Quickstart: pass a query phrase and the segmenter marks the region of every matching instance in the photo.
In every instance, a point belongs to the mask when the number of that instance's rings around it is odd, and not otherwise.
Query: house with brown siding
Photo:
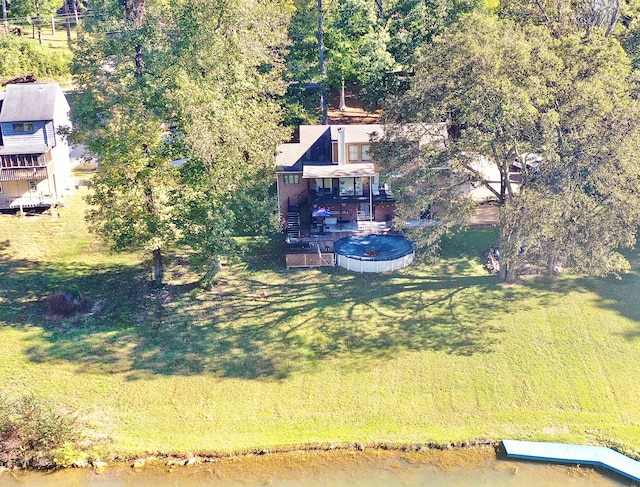
[[[358,222],[376,222],[391,225],[395,210],[395,200],[385,185],[380,182],[380,168],[370,155],[371,137],[382,133],[382,126],[377,124],[347,125],[300,126],[299,141],[279,145],[276,156],[278,197],[280,213],[289,235],[299,237],[308,233],[322,235],[331,232],[340,232],[357,228]]]
[[[62,127],[71,128],[69,113],[70,107],[59,85],[54,83],[7,84],[6,91],[0,100],[0,209],[17,209],[49,207],[59,201],[64,191],[71,186],[69,148],[66,138],[59,133]]]

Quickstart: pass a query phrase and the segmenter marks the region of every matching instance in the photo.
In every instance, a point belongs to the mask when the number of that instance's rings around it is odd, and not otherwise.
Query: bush
[[[47,301],[49,313],[53,315],[68,317],[73,315],[78,312],[83,312],[89,310],[89,300],[78,290],[63,291],[59,290],[54,292],[48,297]]]
[[[12,401],[0,395],[0,465],[9,468],[32,468],[41,469],[67,465],[62,465],[60,459],[63,458],[65,463],[69,464],[69,455],[60,455],[60,452],[74,451],[82,438],[80,426],[72,415],[60,411],[50,403],[32,396],[24,396]]]
[[[10,78],[14,76],[18,76],[33,72],[38,77],[65,77],[70,75],[71,56],[70,52],[56,52],[50,49],[46,49],[27,40],[9,36],[5,37],[0,37],[0,50],[3,54],[0,58],[0,77]]]

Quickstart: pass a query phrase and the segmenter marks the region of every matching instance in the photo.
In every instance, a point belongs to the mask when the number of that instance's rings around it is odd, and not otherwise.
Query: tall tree
[[[74,76],[79,89],[72,113],[75,127],[73,138],[85,145],[89,154],[97,159],[99,167],[88,201],[94,206],[87,216],[93,231],[110,241],[115,250],[142,249],[150,252],[153,258],[154,280],[161,284],[163,276],[162,249],[174,238],[167,205],[167,197],[171,182],[167,165],[171,158],[170,144],[162,137],[164,116],[157,99],[157,73],[161,71],[161,63],[155,50],[166,42],[166,37],[159,27],[157,5],[142,0],[138,2],[102,2],[98,4],[99,14],[94,20],[87,23],[74,53]],[[150,22],[148,12],[152,13]]]
[[[539,173],[503,213],[503,236],[502,243],[506,272],[517,275],[520,266],[535,264],[552,274],[562,267],[568,266],[578,271],[598,275],[613,274],[620,275],[629,269],[629,264],[617,250],[635,245],[640,217],[640,167],[636,155],[640,145],[640,108],[631,79],[629,60],[616,40],[593,36],[585,41],[576,36],[569,36],[557,41],[555,50],[563,62],[563,69],[554,92],[553,107],[548,110],[547,119],[554,121],[549,126],[549,138]]]
[[[464,184],[483,184],[502,207],[501,270],[504,279],[516,278],[525,261],[539,265],[542,258],[551,272],[559,263],[598,274],[605,268],[614,273],[621,260],[614,250],[634,241],[637,227],[637,166],[630,156],[637,142],[636,101],[632,95],[629,63],[616,41],[597,36],[586,42],[574,34],[557,40],[545,29],[472,14],[436,40],[426,51],[408,94],[390,102],[387,114],[389,140],[382,142],[383,151],[408,142],[400,127],[408,122],[445,123],[448,133],[441,150],[428,153],[413,152],[414,156],[399,172],[394,164],[404,161],[395,150],[386,156],[390,169],[405,175],[410,193],[422,182],[429,196],[412,199],[421,203],[412,209],[415,218],[430,203],[436,212],[442,188],[459,187],[458,198],[464,204]],[[521,184],[515,186],[509,176],[509,167],[517,161],[525,161],[527,154],[537,154],[543,159],[538,172],[524,162]],[[575,225],[576,208],[582,208],[581,221],[589,218],[588,207],[593,212],[591,224],[607,237],[604,241],[590,240],[583,226]],[[494,165],[499,185],[491,184],[478,170],[480,162]],[[533,236],[544,228],[548,236],[544,244]],[[605,267],[595,258],[599,255],[612,256]],[[452,212],[446,210],[439,218],[443,224]],[[630,203],[627,207],[613,203],[625,199]],[[547,203],[558,211],[542,211]]]
[[[100,6],[100,22],[88,25],[76,53],[76,72],[81,98],[74,107],[78,140],[85,142],[90,152],[98,158],[100,168],[90,201],[97,207],[88,215],[94,229],[118,248],[145,248],[152,251],[158,271],[164,246],[175,243],[191,246],[195,264],[207,263],[208,276],[221,256],[237,252],[233,236],[258,228],[247,215],[253,215],[266,226],[274,222],[274,205],[269,206],[265,168],[271,166],[274,147],[284,138],[278,127],[280,114],[273,96],[281,92],[280,68],[289,3],[185,0],[170,5],[140,0],[136,2],[103,2]],[[188,161],[177,169],[168,166],[172,158]]]
[[[317,12],[317,2],[313,0],[294,0],[294,11],[288,26],[288,35],[289,43],[285,54],[286,70],[283,76],[288,85],[286,93],[283,98],[284,118],[287,126],[297,127],[297,125],[315,123],[318,119],[318,106],[322,104],[319,95],[318,43],[317,30],[318,23]]]
[[[448,0],[423,1],[419,0],[395,0],[388,2],[365,0],[346,0],[335,3],[301,0],[296,0],[294,14],[289,29],[289,37],[292,42],[287,59],[287,78],[295,83],[309,86],[313,82],[322,85],[326,82],[333,89],[341,88],[343,81],[359,92],[360,98],[368,108],[379,108],[381,99],[390,94],[398,94],[406,88],[408,78],[412,75],[418,49],[431,41],[434,36],[442,32],[463,14],[483,5],[481,0],[452,1]]]
[[[345,0],[337,5],[329,20],[326,36],[329,65],[329,79],[333,81],[333,88],[341,88],[341,101],[345,100],[344,87],[345,83],[357,89],[360,93],[360,99],[372,107],[376,106],[381,94],[381,89],[384,85],[384,74],[395,70],[395,63],[387,48],[389,36],[384,23],[371,3],[364,0]]]
[[[100,169],[92,180],[92,191],[87,199],[90,205],[87,217],[91,224],[91,229],[109,240],[116,251],[141,249],[151,253],[153,260],[153,280],[160,285],[163,279],[163,267],[162,250],[174,240],[174,228],[171,222],[169,190],[172,186],[172,173],[166,162],[170,159],[168,150],[156,127],[160,126],[161,120],[145,111],[135,115],[122,111],[119,106],[115,110],[99,135],[94,132],[93,139],[89,144],[92,152],[99,154]],[[142,110],[142,106],[130,106],[131,110]]]
[[[172,69],[167,73],[176,85],[166,97],[175,115],[174,121],[189,159],[180,172],[180,196],[175,198],[177,223],[181,230],[181,241],[193,249],[192,262],[204,270],[206,280],[212,280],[219,267],[221,257],[232,255],[237,248],[233,235],[267,229],[274,231],[276,222],[275,205],[267,190],[272,185],[273,149],[287,134],[278,126],[281,115],[275,95],[284,93],[284,85],[282,81],[283,47],[286,40],[286,24],[290,9],[286,2],[265,4],[258,1],[225,1],[217,9],[209,0],[191,0],[174,8],[178,41],[173,43],[169,53]],[[218,53],[233,53],[227,57]]]
[[[498,9],[500,16],[511,18],[521,23],[528,22],[546,26],[557,38],[572,33],[581,32],[588,36],[596,32],[600,35],[624,37],[634,29],[632,25],[638,18],[638,12],[639,4],[637,0],[581,0],[577,1],[561,0],[502,0]]]

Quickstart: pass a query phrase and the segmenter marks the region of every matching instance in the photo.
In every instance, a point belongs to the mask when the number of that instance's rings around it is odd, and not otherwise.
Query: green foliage
[[[7,7],[8,15],[13,18],[20,18],[35,17],[39,12],[42,17],[48,16],[56,12],[57,9],[60,8],[63,3],[56,0],[7,0]]]
[[[78,459],[76,450],[82,437],[82,431],[74,416],[66,412],[49,402],[31,395],[10,399],[4,395],[0,394],[0,465],[9,468],[52,468],[58,466],[67,466],[73,461]]]
[[[391,39],[388,48],[393,57],[399,65],[403,66],[405,71],[411,71],[418,63],[418,55],[420,48],[428,46],[436,36],[442,33],[463,15],[476,9],[480,4],[471,0],[458,1],[444,0],[427,1],[415,0],[395,0],[386,10],[386,17],[388,21],[388,28]]]
[[[504,217],[504,228],[508,235],[505,240],[504,253],[516,260],[534,261],[545,264],[547,273],[553,273],[557,266],[569,266],[578,271],[596,275],[621,274],[629,270],[629,264],[618,250],[635,246],[640,218],[640,199],[638,195],[640,172],[636,154],[640,147],[640,105],[631,92],[629,59],[615,39],[593,36],[586,41],[573,36],[566,36],[558,41],[555,51],[562,60],[564,69],[557,80],[553,106],[543,113],[551,127],[544,153],[545,159],[539,172]],[[544,216],[535,224],[531,215],[538,213]]]
[[[289,38],[292,42],[287,55],[287,78],[302,84],[312,81],[317,83],[326,82],[334,88],[339,87],[343,78],[347,85],[355,87],[360,94],[360,98],[368,108],[379,108],[382,99],[389,95],[398,94],[406,90],[406,80],[414,70],[419,49],[429,43],[437,35],[443,32],[462,15],[482,6],[474,0],[457,1],[441,0],[430,2],[411,0],[398,0],[387,3],[355,0],[324,4],[322,13],[318,13],[316,1],[299,0],[294,3],[296,8],[289,29]],[[322,14],[327,72],[327,80],[322,79],[318,64],[318,17]],[[310,91],[309,98],[316,94]]]
[[[9,78],[15,76],[24,75],[33,72],[39,77],[58,77],[67,76],[70,74],[71,54],[64,51],[54,51],[42,47],[29,40],[11,36],[0,36],[0,50],[3,54],[0,57],[0,77]]]
[[[273,228],[274,205],[269,193],[274,148],[286,135],[278,126],[282,115],[275,97],[283,95],[282,56],[289,6],[286,1],[264,5],[259,2],[215,2],[188,0],[170,5],[148,2],[140,9],[105,5],[110,18],[87,27],[84,41],[77,47],[74,69],[82,96],[74,110],[78,137],[86,143],[90,152],[98,156],[100,169],[93,181],[89,218],[95,231],[108,239],[116,250],[139,248],[153,252],[156,269],[161,265],[160,251],[176,243],[191,247],[193,263],[217,263],[221,255],[238,253],[233,236]],[[168,163],[179,158],[188,162],[176,170]]]
[[[173,14],[181,41],[172,44],[169,54],[174,61],[168,72],[176,84],[171,93],[167,93],[167,101],[173,108],[176,126],[189,161],[179,172],[179,189],[174,194],[175,222],[180,229],[180,242],[193,249],[192,259],[211,277],[221,256],[232,256],[238,252],[233,236],[241,234],[274,230],[275,204],[268,191],[272,184],[273,149],[285,136],[285,131],[278,126],[282,114],[274,96],[283,95],[284,87],[281,77],[283,60],[278,51],[285,41],[285,26],[288,15],[286,2],[279,8],[252,2],[226,4],[224,17],[218,18],[207,14],[212,7],[210,2],[195,0],[174,6]],[[220,52],[233,54],[229,56],[219,56]],[[191,76],[196,71],[200,76]]]
[[[476,14],[464,18],[423,51],[423,58],[409,92],[403,97],[390,102],[386,117],[391,123],[386,147],[381,150],[389,170],[405,175],[398,188],[401,215],[405,206],[417,213],[430,203],[435,211],[449,202],[460,208],[465,200],[450,193],[439,199],[445,189],[459,188],[458,196],[465,194],[464,185],[484,185],[502,206],[501,271],[506,279],[515,277],[529,265],[551,274],[566,266],[594,275],[625,272],[629,265],[617,250],[634,246],[640,215],[638,193],[639,170],[635,155],[640,144],[639,107],[633,92],[631,65],[616,39],[595,34],[586,39],[574,33],[555,38],[547,28]],[[447,132],[439,150],[425,153],[410,148],[403,123],[444,121]],[[526,159],[528,153],[542,156],[539,168],[522,164],[522,183],[516,185],[508,176],[509,166]],[[480,163],[492,166],[500,184],[491,183],[477,171]],[[450,222],[460,213],[445,211],[441,222]]]

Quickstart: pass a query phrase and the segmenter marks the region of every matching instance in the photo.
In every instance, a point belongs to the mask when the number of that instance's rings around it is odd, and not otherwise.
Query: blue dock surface
[[[611,470],[636,482],[640,482],[640,462],[639,462],[606,447],[600,447],[555,443],[522,441],[514,440],[503,440],[502,444],[508,458],[513,458],[562,463],[601,466]]]

